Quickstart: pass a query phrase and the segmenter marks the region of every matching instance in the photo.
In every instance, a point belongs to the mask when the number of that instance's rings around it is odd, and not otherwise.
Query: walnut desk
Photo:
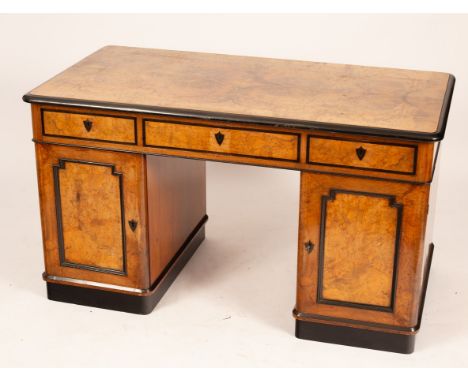
[[[110,46],[99,50],[22,97],[32,104],[33,133],[36,152],[47,291],[49,299],[135,313],[149,314],[205,237],[206,210],[205,160],[299,170],[301,174],[297,283],[297,299],[293,314],[296,320],[296,337],[404,353],[413,352],[415,335],[420,325],[432,255],[431,230],[435,173],[440,141],[444,136],[455,77],[442,73],[135,48]]]

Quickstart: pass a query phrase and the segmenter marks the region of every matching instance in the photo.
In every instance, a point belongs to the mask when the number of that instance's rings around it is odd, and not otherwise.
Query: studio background
[[[1,168],[0,211],[1,262],[0,275],[0,366],[306,366],[310,367],[435,366],[468,366],[466,351],[468,344],[468,262],[467,249],[468,131],[465,126],[468,116],[468,16],[459,15],[31,15],[0,15],[0,164]],[[195,51],[449,72],[457,78],[445,140],[442,145],[434,237],[436,247],[421,331],[417,336],[415,353],[409,356],[300,340],[294,338],[294,320],[291,313],[295,300],[299,182],[299,172],[207,162],[208,215],[207,238],[151,315],[141,316],[48,301],[42,277],[43,260],[36,173],[29,104],[22,103],[23,94],[102,46],[111,44],[153,48]]]

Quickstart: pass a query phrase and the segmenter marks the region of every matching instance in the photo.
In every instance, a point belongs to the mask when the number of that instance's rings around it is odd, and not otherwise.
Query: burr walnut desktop
[[[296,337],[405,353],[413,352],[415,335],[420,325],[433,250],[431,231],[436,164],[444,134],[455,77],[442,73],[393,69],[109,46],[100,50],[23,96],[32,106],[33,133],[36,152],[45,263],[45,278],[49,299],[141,314],[149,314],[205,237],[204,226],[206,222],[205,160],[291,169],[301,171],[297,285],[297,298],[294,310]]]

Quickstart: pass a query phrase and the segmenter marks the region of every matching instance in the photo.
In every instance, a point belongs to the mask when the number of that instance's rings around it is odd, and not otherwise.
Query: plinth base
[[[415,334],[407,335],[376,331],[357,328],[296,320],[296,330],[295,334],[297,338],[322,342],[379,350],[398,353],[409,354],[414,351],[415,339]]]

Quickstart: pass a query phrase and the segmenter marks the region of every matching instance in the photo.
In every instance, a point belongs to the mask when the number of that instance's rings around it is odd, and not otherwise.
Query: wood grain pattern
[[[122,214],[121,206],[122,198],[120,186],[121,177],[115,174],[111,167],[95,163],[79,163],[64,161],[62,167],[57,167],[57,185],[60,195],[60,213],[64,245],[63,252],[64,262],[80,266],[84,265],[96,267],[99,271],[107,269],[125,273],[124,240],[122,232],[122,223],[126,226],[125,218]]]
[[[125,118],[119,117],[103,116],[92,114],[79,114],[66,112],[62,112],[43,110],[43,124],[44,134],[94,140],[102,140],[132,144],[136,143],[136,136],[135,119],[130,117]],[[84,121],[89,121],[93,124],[89,131],[84,127]]]
[[[145,289],[149,288],[149,278],[147,252],[146,198],[144,157],[140,155],[55,146],[43,144],[36,144],[36,152],[42,227],[46,273],[55,276],[83,280],[134,288]],[[59,253],[59,240],[57,222],[53,168],[58,165],[61,159],[106,163],[115,166],[116,171],[122,174],[125,221],[136,219],[138,225],[134,232],[125,224],[127,275],[111,274],[61,265]],[[63,198],[65,215],[64,226],[65,232],[66,258],[81,262],[117,268],[120,264],[119,254],[114,252],[121,248],[122,242],[117,230],[118,213],[115,204],[119,197],[114,193],[115,189],[114,177],[109,174],[109,168],[103,167],[100,174],[95,167],[83,166],[69,166],[67,162],[60,175],[64,184],[59,188],[64,194]],[[80,250],[85,250],[82,244],[90,245],[94,251],[95,261],[91,252],[79,253]],[[102,186],[99,196],[96,194],[98,186]],[[92,225],[76,227],[80,223]],[[119,240],[113,245],[110,240]],[[88,184],[94,181],[98,184]],[[80,244],[79,240],[86,241]]]
[[[252,130],[232,129],[206,126],[178,124],[150,121],[145,121],[144,130],[145,144],[151,146],[182,149],[238,155],[271,159],[294,161],[298,161],[299,139],[299,135],[264,132]],[[218,143],[216,139],[216,134],[222,134],[222,142]]]
[[[415,163],[417,146],[408,146],[385,144],[377,144],[368,142],[350,141],[313,137],[309,137],[309,143],[308,162],[311,163],[338,166],[348,166],[394,172],[406,173],[411,174],[415,169]],[[361,147],[365,152],[364,156],[360,159],[356,151]]]
[[[309,319],[304,316],[311,315],[331,318],[336,321],[343,320],[351,320],[410,328],[416,325],[418,313],[422,271],[422,261],[425,245],[426,220],[428,208],[429,185],[417,185],[385,181],[369,180],[350,177],[302,172],[301,179],[300,217],[297,298],[296,308],[298,319]],[[348,306],[337,306],[317,302],[319,271],[318,243],[320,243],[322,208],[322,196],[328,197],[333,189],[346,190],[359,193],[369,193],[390,195],[395,197],[395,202],[402,205],[401,231],[396,274],[395,304],[392,312],[366,309]],[[361,215],[356,215],[355,220],[341,226],[341,234],[349,239],[348,243],[353,253],[360,246],[352,241],[367,241],[366,234],[373,229],[360,226]],[[388,250],[394,240],[391,224],[387,224],[390,231],[379,238],[372,238],[373,244],[381,242],[384,261],[379,268],[383,270],[389,270]],[[384,303],[384,294],[376,294],[370,291],[363,300]],[[389,275],[381,274],[375,286],[385,291]],[[360,259],[364,261],[368,254],[372,260],[377,249],[367,248]],[[303,246],[308,240],[316,244],[315,249],[309,254]],[[367,287],[354,284],[358,291],[367,291]],[[357,297],[346,295],[344,286],[338,291],[351,299]],[[337,271],[347,269],[345,264],[342,269],[337,263],[334,267]],[[392,222],[392,216],[386,216],[387,221]],[[384,238],[391,243],[383,243]],[[359,233],[359,226],[364,231]],[[350,212],[350,207],[344,209]],[[336,237],[333,242],[339,242]],[[349,238],[354,234],[354,239]]]
[[[33,90],[28,94],[38,96],[132,105],[139,105],[227,114],[243,115],[342,125],[342,132],[346,132],[346,125],[428,133],[437,132],[444,96],[448,85],[449,75],[442,73],[310,62],[175,51],[109,46],[101,49]]]
[[[146,160],[147,168],[148,222],[149,226],[150,278],[152,283],[158,278],[180,248],[189,235],[206,214],[206,167],[204,161],[155,156],[148,156]]]
[[[323,276],[322,299],[371,305],[390,308],[392,303],[393,276],[398,220],[398,210],[390,203],[388,198],[373,195],[355,194],[340,192],[331,197],[326,199],[326,214],[321,218],[326,220],[324,228],[324,243],[320,243],[323,248]]]

